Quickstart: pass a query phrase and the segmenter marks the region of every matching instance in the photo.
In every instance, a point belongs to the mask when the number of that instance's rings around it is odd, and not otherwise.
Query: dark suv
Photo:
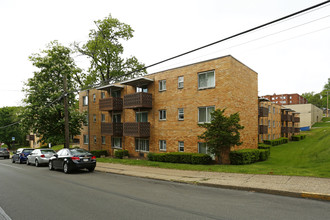
[[[8,149],[6,148],[0,148],[0,157],[2,157],[6,159],[9,159],[10,158],[10,154]]]

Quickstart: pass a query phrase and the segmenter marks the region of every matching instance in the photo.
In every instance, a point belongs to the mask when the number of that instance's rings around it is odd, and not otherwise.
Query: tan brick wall
[[[231,149],[257,148],[258,136],[258,126],[257,73],[247,67],[232,57],[228,56],[221,58],[198,63],[153,74],[144,76],[155,81],[148,86],[148,92],[152,94],[153,98],[153,105],[152,109],[148,110],[148,120],[151,125],[150,144],[150,152],[159,152],[159,140],[166,140],[167,148],[167,152],[178,152],[178,141],[184,141],[184,152],[198,152],[198,142],[203,142],[197,138],[205,129],[198,127],[198,107],[215,106],[215,108],[225,108],[228,115],[236,112],[240,113],[241,124],[245,127],[241,134],[241,138],[243,145]],[[106,148],[101,145],[101,131],[100,126],[101,114],[98,109],[98,101],[100,97],[100,91],[96,90],[90,90],[90,114],[91,150],[103,148],[109,150],[112,154],[111,145],[111,137],[107,136],[106,143]],[[210,70],[215,70],[215,87],[202,90],[198,89],[198,73]],[[125,136],[123,139],[123,148],[129,150],[130,155],[138,157],[139,153],[135,151],[135,143],[134,138]],[[122,110],[122,122],[135,122],[135,110],[129,109]],[[122,92],[122,97],[127,94],[135,93],[134,88],[130,86],[126,86]],[[165,109],[167,117],[166,121],[159,121],[159,110]],[[184,89],[178,89],[178,76],[184,76]],[[184,121],[178,121],[178,108],[184,108]],[[159,91],[159,80],[166,80],[166,91]],[[87,110],[87,106],[82,106],[82,96],[86,94],[86,91],[80,93],[80,110]],[[97,122],[93,124],[92,119],[92,114],[97,114]],[[92,96],[93,92],[97,94],[96,102],[92,103]],[[226,163],[229,162],[228,152],[222,160]],[[93,135],[97,135],[97,143],[93,144]],[[83,127],[82,134],[87,134],[87,127]],[[107,115],[107,120],[111,121],[110,116],[108,112],[102,112]],[[80,143],[83,143],[83,138],[81,134]],[[80,145],[87,149],[87,145]]]

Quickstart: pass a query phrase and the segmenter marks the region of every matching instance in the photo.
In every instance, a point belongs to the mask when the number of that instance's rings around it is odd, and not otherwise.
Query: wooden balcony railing
[[[281,116],[281,121],[289,121],[289,115],[283,114]]]
[[[294,128],[294,133],[300,133],[300,128]]]
[[[129,94],[124,96],[123,104],[123,108],[129,109],[140,108],[152,108],[152,94],[148,93],[140,92],[141,93],[137,93]]]
[[[99,100],[99,107],[100,111],[121,111],[123,108],[123,99],[121,98],[115,97],[112,97],[108,98],[104,98]]]
[[[150,123],[148,122],[125,122],[123,126],[123,135],[125,136],[142,137],[150,137]]]
[[[263,107],[259,107],[259,112],[258,116],[261,117],[268,117],[269,110],[267,109],[269,108]]]
[[[268,126],[266,125],[259,125],[259,134],[268,134]]]
[[[105,135],[118,136],[123,136],[123,123],[113,123],[101,122],[101,134]]]
[[[294,121],[295,123],[300,122],[300,117],[294,117]]]

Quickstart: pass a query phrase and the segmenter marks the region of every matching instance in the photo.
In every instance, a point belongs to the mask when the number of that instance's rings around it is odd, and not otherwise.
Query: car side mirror
[[[57,159],[58,155],[59,154],[54,154],[53,157],[54,155]]]

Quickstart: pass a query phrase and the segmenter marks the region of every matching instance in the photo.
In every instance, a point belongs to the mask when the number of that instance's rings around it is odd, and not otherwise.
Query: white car
[[[27,156],[27,160],[26,163],[27,165],[34,164],[38,167],[39,166],[42,164],[48,164],[49,160],[49,158],[53,156],[53,155],[57,153],[54,150],[45,148],[47,149],[35,149],[31,154]]]

